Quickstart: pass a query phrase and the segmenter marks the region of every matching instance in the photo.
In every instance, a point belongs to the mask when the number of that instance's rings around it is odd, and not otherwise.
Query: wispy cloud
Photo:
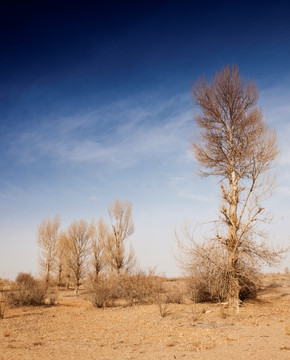
[[[180,96],[154,106],[141,107],[142,105],[132,106],[131,102],[115,103],[108,106],[72,117],[44,120],[36,127],[28,129],[24,132],[13,134],[13,140],[10,144],[10,153],[17,159],[23,162],[35,162],[46,158],[61,162],[86,163],[104,163],[119,167],[129,167],[139,162],[142,157],[153,157],[176,153],[188,139],[193,127],[192,115],[191,110],[184,108],[184,102],[180,105]],[[175,106],[175,116],[171,115],[169,110]]]
[[[192,200],[195,200],[203,202],[212,202],[212,199],[210,197],[199,195],[192,193],[184,191],[180,191],[178,194],[180,197]]]

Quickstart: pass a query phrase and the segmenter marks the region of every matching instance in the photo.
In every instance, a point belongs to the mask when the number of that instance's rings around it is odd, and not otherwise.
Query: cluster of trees
[[[40,247],[40,264],[46,284],[50,283],[53,277],[57,279],[58,285],[73,283],[77,293],[82,281],[90,272],[96,282],[102,272],[119,274],[130,270],[135,264],[135,257],[132,247],[127,251],[125,244],[127,238],[133,234],[134,230],[134,226],[132,218],[132,204],[129,202],[124,202],[117,200],[108,208],[110,222],[109,226],[101,219],[96,223],[94,219],[89,223],[84,220],[74,220],[65,231],[60,229],[60,219],[57,215],[53,219],[47,218],[43,219],[38,228],[37,235],[37,240]]]
[[[264,119],[261,110],[257,107],[258,89],[253,81],[244,81],[236,66],[226,66],[209,82],[204,77],[195,82],[192,89],[192,100],[199,109],[195,118],[198,131],[193,142],[193,153],[199,163],[201,176],[217,176],[221,190],[221,204],[219,218],[219,224],[213,237],[209,238],[202,244],[196,239],[190,228],[184,227],[182,234],[177,234],[177,239],[183,254],[182,263],[191,275],[207,280],[211,279],[209,287],[217,284],[217,275],[231,309],[238,311],[241,289],[254,283],[253,274],[256,274],[257,265],[263,262],[271,265],[280,260],[281,253],[269,248],[264,240],[264,235],[258,227],[259,222],[266,220],[262,203],[271,193],[275,180],[268,175],[279,153],[275,130],[270,129]],[[60,231],[60,222],[58,217],[43,220],[38,229],[38,241],[42,249],[41,262],[46,280],[49,283],[52,270],[57,271],[60,284],[65,274],[73,280],[77,291],[82,280],[88,272],[88,258],[96,281],[103,270],[118,274],[133,267],[135,262],[133,250],[126,252],[125,241],[134,231],[131,213],[132,205],[127,202],[116,201],[108,209],[110,220],[109,226],[100,219],[96,224],[93,220],[89,225],[85,220],[74,221],[66,231]]]

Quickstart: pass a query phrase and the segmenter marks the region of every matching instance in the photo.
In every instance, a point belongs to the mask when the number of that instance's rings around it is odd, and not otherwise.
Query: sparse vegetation
[[[99,277],[97,282],[95,279],[90,280],[89,289],[91,303],[98,308],[103,308],[109,306],[111,306],[113,298],[112,290],[113,290],[110,282],[106,279]]]
[[[89,286],[91,297],[93,304],[100,308],[101,307],[109,307],[121,302],[127,306],[131,306],[135,304],[151,304],[155,303],[157,294],[160,290],[162,281],[159,277],[155,276],[152,271],[146,272],[139,270],[132,274],[117,274],[107,277],[99,277],[98,282],[93,279],[89,282]]]
[[[164,352],[164,356],[170,358],[172,349],[178,358],[192,359],[192,351],[200,351],[200,357],[209,358],[215,357],[211,350],[231,341],[232,347],[227,351],[233,351],[237,357],[241,348],[246,349],[249,338],[272,358],[281,359],[272,349],[288,350],[286,341],[289,331],[288,317],[289,289],[284,286],[284,275],[264,275],[264,291],[259,293],[259,301],[245,301],[241,310],[241,316],[233,316],[224,305],[210,302],[199,304],[189,302],[183,290],[185,279],[169,279],[155,275],[154,272],[139,272],[139,273],[108,277],[100,276],[97,283],[93,275],[91,283],[95,292],[90,292],[86,282],[80,288],[80,293],[77,298],[73,291],[64,289],[60,291],[59,306],[51,308],[38,307],[38,309],[10,307],[1,323],[0,336],[0,346],[8,357],[14,358],[17,340],[17,355],[22,357],[38,345],[38,355],[45,360],[52,352],[61,357],[61,351],[69,351],[72,342],[79,341],[85,343],[89,341],[91,346],[98,349],[98,357],[109,359],[114,349],[114,356],[120,358],[131,357],[133,346],[141,359],[156,358],[161,345]],[[29,274],[21,274],[17,280],[24,284],[34,286],[34,278]],[[108,308],[103,311],[94,311],[88,296],[95,296],[93,305],[100,308]],[[178,289],[185,301],[179,304],[180,297],[173,300],[172,296]],[[274,277],[279,287],[269,288],[266,285],[272,282]],[[83,348],[76,346],[75,354],[79,355]],[[49,341],[43,336],[49,332]],[[136,295],[136,290],[140,295],[141,303]],[[271,336],[271,343],[267,342]]]
[[[20,273],[17,277],[10,290],[8,293],[8,301],[10,305],[15,307],[31,305],[44,305],[47,294],[48,289],[45,281],[36,280],[31,274],[27,273]]]
[[[101,217],[96,223],[94,219],[89,223],[84,220],[74,220],[66,229],[60,230],[60,220],[57,215],[53,220],[45,218],[38,227],[37,240],[40,247],[40,255],[43,280],[39,280],[27,273],[20,273],[7,290],[0,281],[0,319],[4,318],[7,308],[12,311],[19,307],[31,305],[37,306],[46,304],[55,305],[59,294],[54,290],[58,287],[63,308],[67,306],[78,307],[116,308],[100,312],[90,310],[90,315],[114,313],[110,320],[117,325],[118,306],[125,312],[127,307],[141,308],[147,315],[156,317],[149,327],[167,323],[178,330],[174,335],[168,333],[167,348],[180,347],[185,330],[190,334],[186,350],[195,351],[214,348],[215,344],[205,344],[198,338],[192,339],[191,327],[217,330],[223,323],[230,326],[231,310],[238,310],[241,301],[256,298],[261,286],[258,263],[264,262],[270,265],[279,260],[281,253],[270,249],[262,242],[256,242],[256,225],[263,210],[260,203],[272,188],[273,182],[266,182],[264,175],[271,167],[278,153],[275,133],[269,129],[256,106],[258,95],[254,83],[243,81],[236,67],[224,67],[209,84],[204,78],[194,84],[192,94],[194,103],[200,107],[201,111],[196,120],[200,130],[200,138],[193,142],[194,153],[201,166],[201,173],[205,176],[214,175],[220,177],[223,203],[220,210],[221,225],[213,237],[209,237],[201,244],[197,242],[189,226],[185,224],[181,233],[176,233],[178,244],[182,252],[181,262],[188,275],[186,279],[169,279],[156,275],[154,271],[141,271],[136,268],[136,258],[132,247],[127,248],[127,241],[134,231],[131,202],[116,200],[108,209],[110,224],[106,224]],[[279,289],[281,283],[273,282],[264,287],[265,292]],[[240,338],[229,335],[223,337],[225,342],[238,342]],[[256,327],[260,323],[250,315],[247,320]],[[45,345],[43,341],[36,339],[30,345],[35,346]],[[121,340],[118,344],[112,342],[114,350],[125,341]],[[285,268],[284,279],[288,279],[289,269]],[[285,290],[279,298],[287,298],[288,294]],[[74,295],[69,290],[71,283],[75,289]],[[287,346],[281,346],[279,350],[288,350]],[[289,336],[288,325],[284,329]],[[134,321],[139,322],[139,317],[135,316]],[[141,329],[147,320],[143,319]],[[271,326],[268,318],[266,326]],[[87,315],[82,311],[81,318]],[[103,342],[98,348],[104,347]],[[145,307],[141,305],[154,305]]]
[[[194,249],[192,250],[196,252],[194,258],[191,251],[183,251],[183,256],[187,255],[187,260],[184,256],[183,259],[185,268],[190,275],[187,280],[188,291],[191,299],[195,302],[205,302],[209,301],[218,302],[223,302],[228,300],[228,293],[229,279],[228,269],[225,257],[222,252],[224,250],[212,242],[206,246],[203,245],[202,250],[197,251]],[[249,298],[255,298],[260,287],[259,273],[255,267],[248,263],[239,260],[239,300],[242,301]],[[210,254],[211,260],[204,259],[204,254]],[[200,253],[200,257],[196,255]]]
[[[0,278],[0,319],[3,319],[5,315],[5,313],[8,307],[8,291],[7,293],[8,287],[8,282],[3,279]]]
[[[168,300],[167,302],[167,297],[166,295],[159,292],[158,292],[156,296],[156,299],[160,315],[163,318],[169,315],[170,314],[169,305]]]

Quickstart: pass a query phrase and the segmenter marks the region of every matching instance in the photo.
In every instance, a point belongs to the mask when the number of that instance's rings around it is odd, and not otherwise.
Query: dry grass
[[[223,359],[243,358],[256,359],[289,359],[290,338],[288,334],[290,327],[290,287],[283,286],[260,293],[258,299],[243,302],[239,315],[223,315],[226,311],[221,304],[204,303],[200,304],[185,303],[181,304],[170,304],[170,314],[162,318],[157,305],[118,306],[102,309],[95,308],[88,299],[88,295],[83,289],[77,298],[72,291],[60,291],[58,305],[51,307],[25,307],[8,309],[5,318],[0,321],[0,360],[17,359],[65,359],[69,358],[73,360],[92,359],[108,360],[119,359],[153,360],[158,359],[219,359],[222,351]],[[178,286],[179,281],[171,281],[172,286]]]

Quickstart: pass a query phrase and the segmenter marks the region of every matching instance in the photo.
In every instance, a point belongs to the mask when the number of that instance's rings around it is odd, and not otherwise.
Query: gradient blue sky
[[[13,278],[20,271],[38,272],[36,230],[43,217],[59,214],[64,228],[74,219],[107,218],[107,208],[116,198],[133,202],[133,216],[136,229],[131,241],[141,266],[153,266],[170,276],[180,274],[175,258],[174,229],[187,217],[195,225],[217,219],[219,201],[217,180],[213,178],[201,179],[196,174],[197,165],[191,153],[190,145],[195,129],[190,91],[192,82],[205,73],[210,78],[223,64],[236,63],[245,78],[254,78],[260,91],[260,105],[268,122],[276,129],[282,152],[277,169],[279,181],[275,194],[265,205],[275,218],[270,226],[264,228],[270,231],[270,242],[289,245],[290,190],[290,6],[288,1],[265,2],[201,1],[68,1],[7,1],[0,4],[0,219],[0,276]],[[290,265],[288,257],[275,272]],[[200,232],[207,231],[209,225],[199,226]]]

